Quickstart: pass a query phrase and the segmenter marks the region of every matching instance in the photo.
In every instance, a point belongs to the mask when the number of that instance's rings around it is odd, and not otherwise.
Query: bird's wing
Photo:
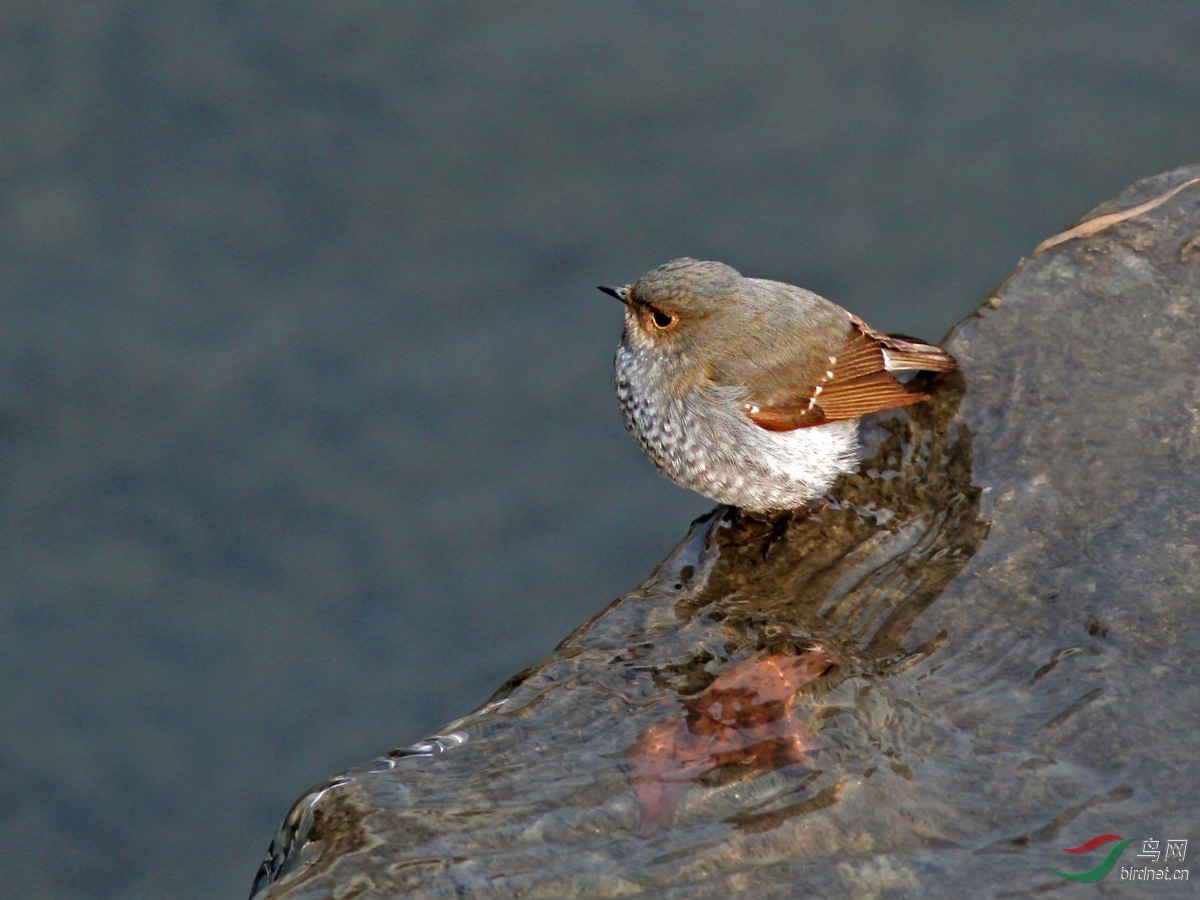
[[[806,380],[802,391],[783,396],[777,391],[761,402],[756,401],[753,390],[743,401],[743,409],[754,423],[769,431],[786,431],[856,418],[873,412],[909,405],[927,399],[929,395],[908,390],[889,373],[896,371],[950,371],[958,367],[956,361],[944,349],[909,338],[885,335],[872,329],[856,317],[850,316],[852,325],[849,335],[839,352],[829,358],[828,368],[818,376],[814,386]]]
[[[956,360],[942,348],[905,335],[884,334],[871,328],[862,320],[852,314],[850,317],[855,330],[879,343],[883,351],[887,370],[892,372],[897,371],[927,371],[948,372],[959,368]]]

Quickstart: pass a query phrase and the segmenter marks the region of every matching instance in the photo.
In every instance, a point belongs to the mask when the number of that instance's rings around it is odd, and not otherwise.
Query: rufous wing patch
[[[905,406],[928,399],[928,395],[906,389],[890,371],[950,371],[958,367],[956,361],[941,348],[905,338],[892,337],[876,332],[855,316],[851,316],[852,326],[851,333],[838,353],[829,358],[829,367],[818,377],[817,382],[795,398],[769,404],[756,404],[752,399],[745,402],[746,413],[753,422],[766,430],[779,432],[857,418],[870,413]]]

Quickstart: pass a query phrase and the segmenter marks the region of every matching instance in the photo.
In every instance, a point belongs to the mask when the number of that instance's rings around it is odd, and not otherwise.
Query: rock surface
[[[1047,869],[1083,872],[1106,851],[1071,856],[1060,851],[1109,832],[1140,840],[1195,839],[1200,832],[1200,783],[1192,768],[1200,735],[1197,592],[1200,585],[1200,189],[1199,183],[1097,233],[1065,240],[1026,262],[947,342],[963,372],[933,383],[934,401],[866,423],[863,470],[839,483],[829,504],[806,518],[764,523],[721,508],[701,519],[648,581],[579,628],[546,660],[510,680],[487,706],[423,744],[397,751],[312,789],[290,812],[254,885],[257,898],[390,897],[727,897],[1021,896],[1068,883]],[[1138,182],[1087,218],[1137,207],[1200,175],[1194,166]],[[1111,896],[1139,890],[1114,873],[1104,883]]]

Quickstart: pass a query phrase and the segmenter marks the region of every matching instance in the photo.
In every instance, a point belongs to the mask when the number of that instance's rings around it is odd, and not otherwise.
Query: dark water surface
[[[657,478],[621,429],[608,377],[619,311],[595,290],[680,254],[720,258],[747,273],[810,286],[884,328],[936,338],[982,299],[1036,242],[1136,178],[1194,160],[1200,152],[1200,14],[1188,6],[934,6],[926,4],[421,6],[107,2],[8,3],[0,11],[0,789],[8,821],[1,870],[7,896],[129,898],[242,896],[282,813],[305,786],[421,736],[480,705],[496,687],[646,575],[707,503]]]

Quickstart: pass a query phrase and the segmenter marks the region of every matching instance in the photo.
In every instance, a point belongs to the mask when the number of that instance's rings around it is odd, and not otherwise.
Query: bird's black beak
[[[602,285],[597,288],[607,294],[617,299],[623,303],[628,304],[627,287],[615,287]]]

